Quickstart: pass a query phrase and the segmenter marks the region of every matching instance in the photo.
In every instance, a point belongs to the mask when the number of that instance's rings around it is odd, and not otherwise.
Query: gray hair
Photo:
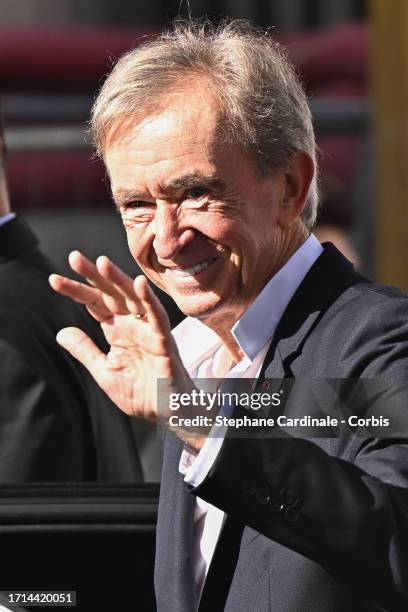
[[[304,90],[293,68],[278,43],[271,40],[267,33],[241,20],[225,21],[216,27],[207,21],[194,22],[176,21],[171,29],[146,42],[124,55],[116,64],[104,83],[92,109],[91,128],[98,153],[103,157],[108,133],[119,118],[139,116],[143,118],[155,109],[163,98],[163,94],[182,86],[189,76],[202,76],[208,79],[212,91],[218,101],[222,118],[220,126],[225,137],[239,144],[254,156],[261,171],[282,167],[294,153],[303,151],[310,155],[317,169],[315,139],[310,110]],[[306,227],[311,228],[315,223],[318,205],[317,174],[316,169],[302,214],[302,219]]]

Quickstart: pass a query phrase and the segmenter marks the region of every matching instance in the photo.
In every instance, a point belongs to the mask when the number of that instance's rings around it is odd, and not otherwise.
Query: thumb
[[[75,358],[86,367],[98,384],[99,374],[101,371],[101,362],[105,362],[106,356],[82,330],[74,327],[69,327],[61,330],[56,337],[57,342]]]

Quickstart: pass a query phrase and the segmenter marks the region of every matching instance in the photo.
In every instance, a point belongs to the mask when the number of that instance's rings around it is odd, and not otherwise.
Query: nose
[[[169,260],[173,259],[177,256],[187,243],[191,241],[194,237],[194,233],[192,229],[181,225],[178,216],[177,208],[168,203],[157,203],[155,218],[155,234],[153,242],[153,247],[159,260]]]

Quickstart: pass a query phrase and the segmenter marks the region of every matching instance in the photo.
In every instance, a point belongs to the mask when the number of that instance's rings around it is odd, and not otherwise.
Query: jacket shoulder
[[[304,348],[306,352],[313,351],[322,370],[318,375],[338,377],[354,377],[399,376],[408,374],[408,296],[397,288],[367,281],[361,282],[346,289],[331,305],[324,313],[311,334]]]

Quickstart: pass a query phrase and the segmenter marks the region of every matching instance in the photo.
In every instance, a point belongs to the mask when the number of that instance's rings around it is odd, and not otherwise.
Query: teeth
[[[212,263],[213,259],[211,259],[206,261],[198,263],[193,266],[189,268],[186,268],[182,270],[174,270],[173,272],[182,276],[195,275],[205,269]]]

